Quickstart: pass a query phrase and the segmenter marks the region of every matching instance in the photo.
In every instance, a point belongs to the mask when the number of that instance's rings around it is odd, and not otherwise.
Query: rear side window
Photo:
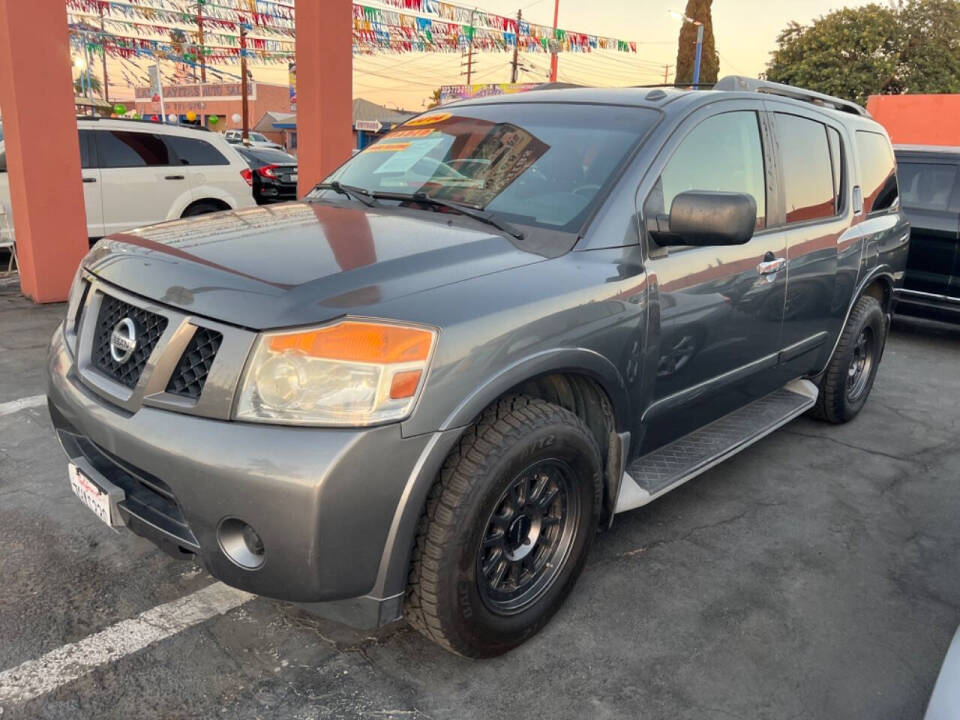
[[[819,122],[798,116],[776,113],[776,125],[783,165],[786,218],[788,224],[832,217],[836,212],[835,178],[826,126]]]
[[[123,168],[165,166],[170,165],[170,156],[166,145],[161,137],[149,133],[120,131],[96,131],[102,168]]]
[[[229,160],[210,143],[200,139],[175,136],[164,136],[167,147],[174,162],[182,165],[201,166],[229,165]]]
[[[753,195],[757,204],[757,228],[766,226],[766,201],[764,161],[757,113],[750,111],[740,111],[721,114],[707,119],[688,134],[677,149],[661,175],[662,208],[652,209],[656,212],[668,213],[676,196],[689,190],[739,192]]]
[[[864,200],[864,212],[869,213],[882,211],[895,206],[899,197],[894,156],[889,142],[883,134],[866,131],[856,131],[856,142],[861,172],[860,184]]]
[[[910,163],[903,162],[898,165],[899,184],[903,205],[908,208],[937,211],[947,211],[956,181],[958,169],[954,165]]]

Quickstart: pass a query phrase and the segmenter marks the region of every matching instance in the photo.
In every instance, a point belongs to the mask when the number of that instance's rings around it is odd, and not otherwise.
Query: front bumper
[[[360,430],[285,427],[216,420],[144,406],[132,414],[103,400],[82,384],[60,327],[54,335],[48,358],[49,385],[48,396],[53,422],[66,452],[113,484],[124,487],[128,499],[120,510],[129,528],[176,552],[194,553],[211,574],[230,585],[273,598],[308,603],[354,598],[325,613],[320,605],[313,609],[348,622],[363,615],[358,624],[381,624],[398,616],[400,588],[395,585],[406,569],[384,565],[405,563],[410,549],[389,547],[413,535],[402,528],[419,512],[403,505],[423,492],[410,490],[431,482],[450,442],[437,442],[448,433],[403,438],[398,424]],[[263,540],[266,561],[254,571],[236,565],[221,549],[217,534],[221,521],[237,517],[252,526]],[[377,607],[389,599],[391,610]]]

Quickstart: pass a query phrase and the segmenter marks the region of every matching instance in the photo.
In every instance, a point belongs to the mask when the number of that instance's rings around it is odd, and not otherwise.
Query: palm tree
[[[442,100],[442,92],[440,88],[436,88],[432,93],[429,104],[428,103],[428,108],[432,108],[437,106],[441,104]]]
[[[98,77],[91,74],[88,79],[86,76],[80,76],[74,80],[74,89],[76,96],[85,96],[88,90],[93,93],[98,94],[102,96],[102,84]]]

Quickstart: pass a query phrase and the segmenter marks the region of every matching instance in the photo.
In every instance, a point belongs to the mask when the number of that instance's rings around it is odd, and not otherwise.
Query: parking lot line
[[[12,414],[21,410],[40,406],[46,403],[46,395],[41,394],[2,403],[0,403],[0,416]]]
[[[245,603],[255,596],[218,582],[194,593],[146,611],[133,619],[122,621],[75,643],[65,645],[41,657],[0,673],[0,703],[22,703],[43,695],[96,669],[216,616],[227,612]]]

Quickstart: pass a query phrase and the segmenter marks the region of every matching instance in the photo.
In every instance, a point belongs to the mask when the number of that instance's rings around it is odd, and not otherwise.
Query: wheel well
[[[892,292],[892,288],[888,280],[882,277],[878,277],[871,282],[864,290],[862,295],[874,297],[880,303],[884,313],[889,313],[891,309]]]
[[[232,209],[225,201],[215,198],[205,198],[191,202],[183,211],[181,217],[185,216],[189,211],[199,206],[211,206],[219,211]]]
[[[619,485],[623,469],[621,465],[621,443],[616,431],[616,419],[613,404],[603,387],[591,377],[576,373],[551,373],[529,379],[512,388],[507,394],[517,393],[541,399],[569,410],[579,417],[593,434],[599,446],[604,468],[604,496],[603,503],[604,515],[601,519],[601,527],[606,527],[615,503],[614,494]]]

